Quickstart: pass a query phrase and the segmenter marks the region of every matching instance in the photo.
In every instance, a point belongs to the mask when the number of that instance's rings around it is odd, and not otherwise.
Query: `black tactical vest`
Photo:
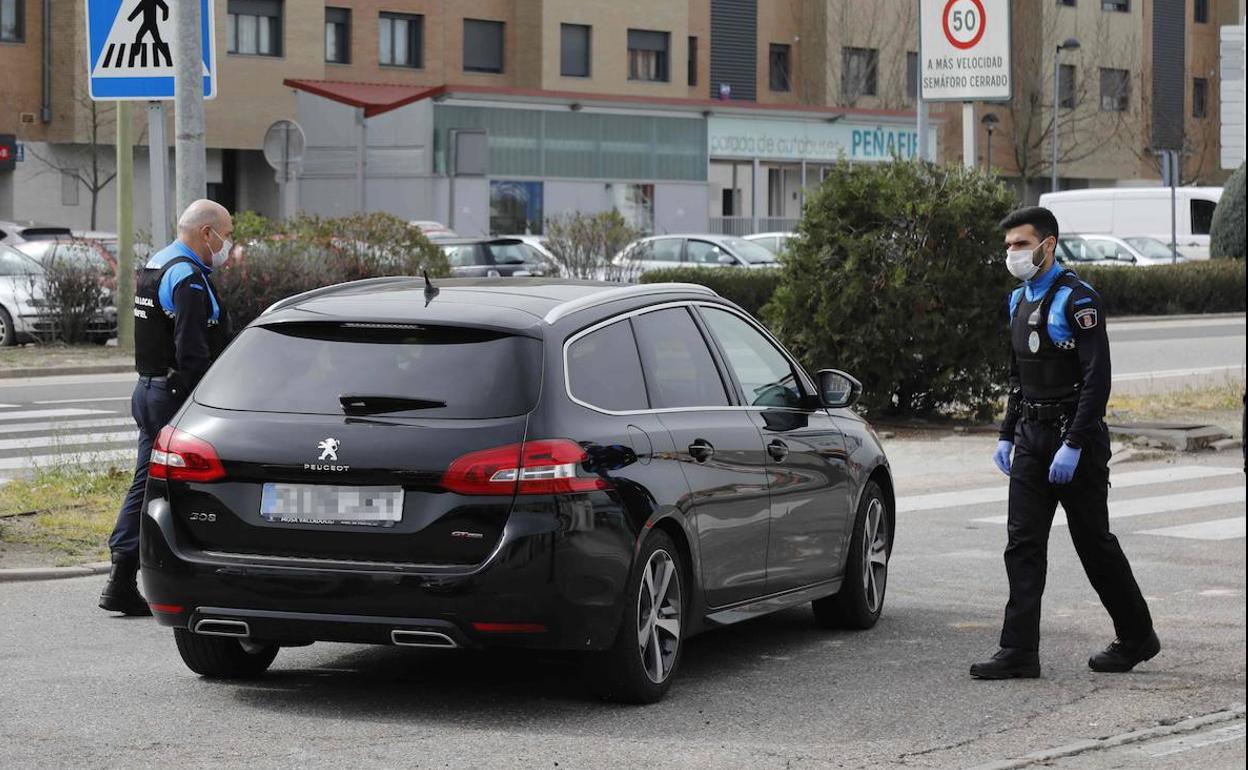
[[[215,360],[223,350],[228,341],[229,325],[225,309],[220,305],[215,288],[207,276],[194,261],[186,257],[175,257],[159,268],[144,267],[137,278],[134,301],[136,370],[143,376],[166,376],[177,368],[174,332],[174,316],[165,312],[159,298],[160,284],[166,272],[179,263],[188,263],[194,273],[188,280],[200,281],[205,285],[212,299],[205,297],[204,301],[217,303],[217,320],[210,323],[206,332],[211,358]]]
[[[1049,314],[1057,291],[1064,286],[1074,289],[1081,284],[1074,271],[1064,270],[1053,282],[1045,294],[1035,301],[1028,301],[1025,288],[1022,292],[1011,322],[1012,344],[1018,366],[1022,397],[1026,402],[1037,403],[1070,402],[1077,400],[1082,385],[1083,375],[1073,340],[1062,346],[1055,344],[1049,335],[1047,326]]]

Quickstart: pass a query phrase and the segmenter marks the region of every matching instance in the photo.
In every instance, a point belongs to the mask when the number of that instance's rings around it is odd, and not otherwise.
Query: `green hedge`
[[[1155,266],[1146,268],[1085,266],[1076,271],[1100,293],[1109,316],[1191,314],[1245,311],[1248,280],[1244,260],[1192,262],[1174,266]],[[777,270],[754,270],[681,268],[651,271],[642,275],[641,282],[684,282],[705,285],[757,317],[780,283],[781,273]]]
[[[1230,177],[1224,187],[1222,195],[1215,209],[1210,236],[1210,255],[1216,259],[1244,259],[1246,250],[1245,238],[1246,230],[1246,216],[1245,189],[1248,164],[1242,164]]]

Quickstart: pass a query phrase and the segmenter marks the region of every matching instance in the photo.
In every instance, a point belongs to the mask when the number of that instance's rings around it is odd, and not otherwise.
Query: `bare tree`
[[[1183,146],[1180,150],[1180,173],[1178,182],[1181,186],[1213,181],[1208,177],[1217,169],[1220,145],[1219,124],[1207,111],[1207,118],[1194,118],[1184,110],[1184,124]],[[1130,123],[1124,132],[1124,141],[1141,164],[1157,177],[1161,176],[1161,155],[1152,147],[1153,123],[1153,101],[1144,76],[1141,72],[1136,78],[1141,96],[1141,120]],[[1215,69],[1207,75],[1207,96],[1206,111],[1212,110],[1216,105],[1211,97],[1218,92],[1220,87],[1218,73]]]

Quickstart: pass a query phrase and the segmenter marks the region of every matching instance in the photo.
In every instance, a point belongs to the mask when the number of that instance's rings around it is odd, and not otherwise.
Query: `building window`
[[[1208,80],[1204,78],[1193,78],[1192,105],[1192,116],[1195,118],[1203,118],[1207,117],[1208,109]]]
[[[350,62],[350,9],[343,8],[325,7],[325,61],[331,63],[346,64]]]
[[[1057,4],[1061,6],[1074,7],[1076,6],[1078,0],[1057,0]]]
[[[591,27],[587,25],[571,24],[561,24],[561,75],[567,77],[589,77],[591,73],[590,65],[591,57]]]
[[[665,82],[669,81],[669,50],[670,34],[666,32],[630,29],[628,33],[628,79],[634,81]]]
[[[1059,72],[1058,94],[1059,106],[1065,109],[1074,109],[1077,103],[1076,94],[1076,65],[1060,65]]]
[[[696,86],[698,82],[698,39],[695,35],[688,38],[687,82],[689,86]]]
[[[229,0],[227,20],[227,52],[233,54],[272,56],[282,56],[282,30],[283,2],[279,0]]]
[[[842,102],[852,102],[862,96],[873,96],[877,94],[878,49],[843,47],[842,86],[841,84]]]
[[[500,73],[504,72],[504,23],[499,21],[464,19],[463,25],[463,68],[465,72]]]
[[[541,235],[544,219],[544,184],[539,181],[513,181],[491,180],[490,185],[490,233],[502,235],[532,234]]]
[[[1209,23],[1209,0],[1194,0],[1194,21],[1197,23]]]
[[[906,97],[909,102],[917,102],[919,91],[919,62],[918,53],[910,50],[906,55]]]
[[[1101,88],[1101,111],[1124,111],[1128,110],[1130,92],[1129,74],[1128,70],[1102,68],[1100,72]]]
[[[790,45],[771,43],[769,49],[769,84],[770,90],[778,92],[790,92]]]
[[[61,206],[79,206],[79,180],[76,170],[61,169]]]
[[[20,43],[24,41],[24,10],[25,0],[0,0],[0,42]]]
[[[379,18],[379,64],[383,65],[417,68],[423,67],[423,16],[391,13],[380,13]]]
[[[1102,0],[1102,11],[1122,12],[1126,13],[1130,12],[1130,0]]]

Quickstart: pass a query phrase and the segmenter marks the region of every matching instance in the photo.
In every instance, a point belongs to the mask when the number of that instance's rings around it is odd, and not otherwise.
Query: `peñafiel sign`
[[[919,136],[912,124],[858,124],[847,122],[804,121],[755,118],[713,117],[707,118],[709,155],[712,159],[721,158],[827,162],[842,160],[874,162],[914,158],[918,156]],[[929,142],[936,143],[935,127],[930,129]]]

